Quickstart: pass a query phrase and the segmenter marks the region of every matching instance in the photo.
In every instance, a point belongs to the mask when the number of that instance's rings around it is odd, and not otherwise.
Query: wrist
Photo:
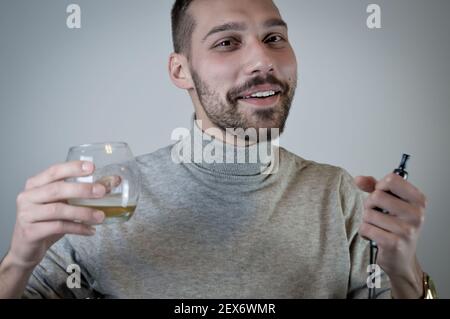
[[[418,263],[416,262],[413,270],[406,274],[395,276],[389,277],[391,284],[391,292],[392,298],[397,299],[419,299],[423,297],[424,293],[424,273]]]
[[[424,293],[423,288],[423,273],[422,276],[412,279],[405,279],[401,278],[391,279],[391,292],[392,298],[397,299],[421,299]]]
[[[0,264],[2,272],[10,272],[12,271],[18,273],[31,273],[36,266],[36,264],[32,263],[27,263],[22,261],[9,251]]]
[[[11,298],[20,298],[23,294],[29,278],[34,268],[28,265],[24,265],[16,261],[9,252],[5,257],[0,264],[0,299]]]

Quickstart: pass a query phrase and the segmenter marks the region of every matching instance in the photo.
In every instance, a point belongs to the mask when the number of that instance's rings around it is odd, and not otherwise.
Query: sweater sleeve
[[[41,262],[34,270],[29,280],[22,298],[27,299],[38,299],[42,298],[47,299],[76,298],[97,298],[96,294],[89,283],[89,275],[86,270],[77,258],[77,254],[67,238],[64,237],[49,249]],[[69,265],[75,265],[80,267],[80,283],[79,288],[69,288],[67,283],[68,279],[74,272],[68,272]]]

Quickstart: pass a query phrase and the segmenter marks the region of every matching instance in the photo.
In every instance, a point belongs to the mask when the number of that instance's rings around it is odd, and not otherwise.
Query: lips
[[[241,98],[237,100],[247,106],[252,105],[253,107],[264,108],[271,108],[275,106],[279,103],[280,99],[280,93],[276,93],[276,94],[270,96],[264,97],[251,97]]]
[[[260,85],[256,86],[251,89],[241,93],[238,97],[238,99],[260,98],[261,99],[267,98],[278,95],[278,94],[282,93],[282,90],[280,86],[276,85],[271,85],[265,84],[267,85]]]

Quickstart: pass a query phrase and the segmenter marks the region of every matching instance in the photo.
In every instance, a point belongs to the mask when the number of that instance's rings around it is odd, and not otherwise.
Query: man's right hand
[[[10,249],[8,254],[11,261],[22,267],[29,267],[34,268],[43,258],[47,250],[57,241],[66,234],[73,234],[85,236],[91,236],[95,234],[94,225],[102,223],[105,217],[104,212],[90,208],[67,205],[67,199],[78,198],[102,198],[106,192],[105,186],[98,183],[93,184],[87,183],[70,183],[63,180],[72,177],[78,177],[91,175],[95,169],[93,163],[86,161],[73,161],[52,166],[39,174],[27,180],[24,191],[17,196],[17,216]]]

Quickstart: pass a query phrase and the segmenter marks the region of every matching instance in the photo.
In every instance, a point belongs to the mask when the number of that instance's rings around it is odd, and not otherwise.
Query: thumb
[[[121,177],[119,176],[105,176],[96,181],[96,183],[100,183],[100,184],[104,185],[105,189],[106,189],[106,193],[110,193],[112,190],[114,188],[120,185],[122,181]]]
[[[370,176],[358,176],[354,178],[354,181],[355,183],[362,191],[370,193],[374,191],[375,190],[375,186],[377,182],[377,181],[374,177]]]

